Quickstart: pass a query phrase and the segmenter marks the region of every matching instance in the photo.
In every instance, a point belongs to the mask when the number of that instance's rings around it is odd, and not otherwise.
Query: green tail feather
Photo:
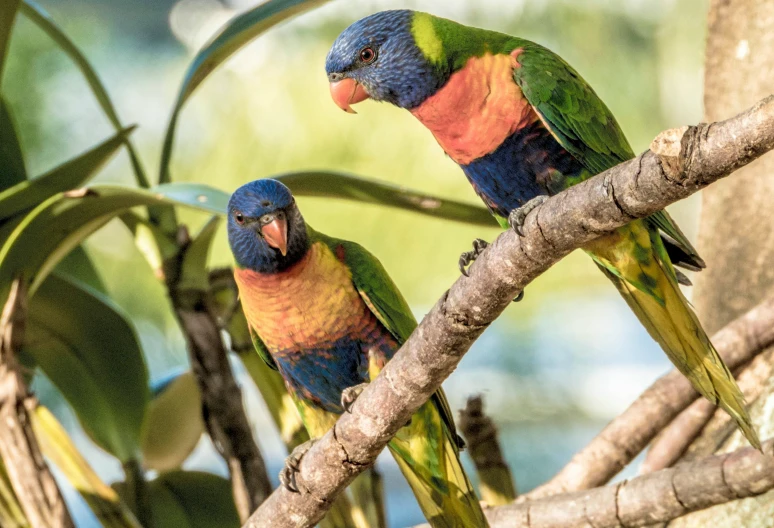
[[[430,400],[413,415],[411,424],[401,430],[390,443],[389,447],[406,479],[409,483],[426,518],[433,528],[470,528],[489,527],[475,493],[460,463],[458,447],[434,403]]]
[[[760,443],[745,406],[744,397],[727,367],[711,343],[692,309],[679,288],[675,274],[658,232],[654,229],[649,229],[643,221],[635,221],[609,235],[596,240],[586,248],[598,265],[613,282],[632,310],[651,335],[656,340],[679,371],[686,376],[699,393],[726,411],[736,422],[750,443],[760,450]]]

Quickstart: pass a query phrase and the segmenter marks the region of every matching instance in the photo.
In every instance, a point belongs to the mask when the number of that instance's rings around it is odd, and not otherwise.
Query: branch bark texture
[[[588,489],[605,484],[628,464],[668,425],[699,396],[687,380],[678,371],[674,370],[655,382],[620,415],[614,419],[551,480],[521,497],[525,499],[533,499],[570,491]],[[713,336],[712,341],[721,356],[732,370],[748,361],[759,352],[774,342],[774,298],[773,296],[728,325]]]
[[[57,485],[44,459],[33,431],[30,414],[37,405],[37,400],[29,394],[16,361],[16,352],[22,347],[24,330],[26,305],[25,291],[21,280],[16,280],[11,287],[11,291],[0,318],[0,453],[13,489],[31,526],[42,528],[73,528],[74,525]]]
[[[709,331],[720,327],[764,298],[774,294],[774,268],[769,264],[774,257],[774,232],[771,221],[771,206],[774,201],[774,157],[767,156],[741,170],[735,177],[703,192],[697,247],[709,267],[697,276],[692,298],[700,318]],[[705,56],[704,108],[706,121],[725,119],[772,92],[774,85],[774,0],[710,0],[709,5],[707,42]],[[692,514],[669,525],[675,528],[766,526],[774,517],[774,491],[764,496]],[[754,425],[764,435],[774,427],[774,386],[769,382],[756,402],[751,402],[750,413]],[[697,440],[696,448],[706,453],[706,447],[717,445],[716,414]],[[721,443],[723,452],[741,444],[739,436],[731,433]]]
[[[479,485],[482,500],[490,506],[495,506],[509,504],[515,500],[517,492],[511,472],[505,460],[497,434],[497,429],[492,419],[484,413],[482,396],[478,395],[468,399],[465,409],[461,410],[458,424],[459,429],[467,444],[467,450],[474,464],[479,477]]]
[[[751,109],[728,121],[667,132],[658,137],[653,149],[549,199],[526,218],[523,238],[511,230],[499,236],[470,268],[470,277],[460,277],[437,303],[376,379],[366,388],[355,403],[351,414],[344,414],[335,425],[303,458],[297,480],[302,491],[295,494],[280,486],[251,517],[245,526],[282,528],[313,525],[320,519],[336,495],[346,487],[358,473],[371,465],[390,439],[453,371],[470,346],[526,285],[572,250],[637,218],[647,216],[731,173],[774,147],[774,95],[761,102]]]
[[[749,446],[729,454],[715,456],[656,472],[614,485],[564,494],[533,501],[494,508],[485,511],[492,528],[609,528],[646,526],[674,519],[687,513],[746,497],[760,495],[774,487],[774,444],[771,439],[763,445],[764,455]]]
[[[181,226],[178,243],[181,248],[179,255],[166,264],[165,275],[174,310],[186,338],[191,366],[202,394],[203,418],[209,434],[215,446],[228,465],[237,509],[243,521],[270,495],[271,487],[264,461],[253,436],[251,427],[245,412],[241,391],[232,372],[227,353],[215,316],[207,308],[206,289],[184,289],[177,286],[181,277],[185,252],[190,243],[186,229]]]

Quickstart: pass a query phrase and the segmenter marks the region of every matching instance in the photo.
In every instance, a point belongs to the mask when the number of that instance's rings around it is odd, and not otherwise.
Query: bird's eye
[[[235,220],[238,224],[243,225],[245,221],[243,214],[241,212],[237,212],[234,214],[234,218]]]
[[[369,64],[375,60],[376,54],[372,47],[366,47],[361,50],[359,55],[361,62],[366,63],[364,64]]]

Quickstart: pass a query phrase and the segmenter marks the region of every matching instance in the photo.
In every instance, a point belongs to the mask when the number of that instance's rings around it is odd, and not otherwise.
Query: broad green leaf
[[[56,267],[57,273],[80,282],[101,293],[106,294],[106,289],[104,284],[86,249],[81,245],[73,249]]]
[[[230,482],[223,478],[209,473],[194,471],[172,471],[166,473],[162,473],[155,479],[147,483],[147,487],[154,528],[239,528],[241,525],[234,501]],[[124,482],[115,486],[122,495],[126,492]]]
[[[169,166],[178,116],[185,102],[207,76],[243,46],[273,26],[291,17],[326,3],[329,0],[269,0],[231,19],[219,32],[215,37],[198,52],[186,73],[171,115],[164,142],[160,167],[159,184],[170,182]]]
[[[3,0],[0,3],[0,80],[2,80],[2,74],[11,34],[14,23],[17,10],[19,4],[19,0]]]
[[[126,505],[122,502],[113,488],[104,483],[76,448],[67,432],[47,408],[39,405],[32,416],[32,426],[43,453],[47,460],[58,468],[72,486],[77,490],[104,528],[142,528]]]
[[[125,136],[133,131],[133,127],[120,132],[111,138],[39,177],[29,180],[22,181],[0,193],[0,221],[39,204],[55,194],[82,186],[94,176],[111,158],[123,143]]]
[[[220,222],[220,218],[216,216],[211,218],[192,241],[186,249],[184,254],[181,272],[181,276],[177,287],[180,290],[195,290],[203,292],[207,291],[209,287],[209,273],[206,266],[210,248]]]
[[[98,445],[124,462],[138,456],[140,452],[142,424],[150,397],[148,387],[148,373],[137,336],[127,317],[109,298],[73,280],[52,272],[40,286],[30,301],[27,341],[25,351],[68,401],[84,429]]]
[[[191,371],[181,371],[164,378],[152,387],[153,396],[147,411],[143,430],[142,451],[143,467],[161,472],[176,469],[185,461],[196,446],[205,429],[202,414],[202,404],[201,395],[196,379]]]
[[[10,110],[4,99],[0,96],[0,192],[13,185],[26,180],[27,176],[23,155],[21,147]]]

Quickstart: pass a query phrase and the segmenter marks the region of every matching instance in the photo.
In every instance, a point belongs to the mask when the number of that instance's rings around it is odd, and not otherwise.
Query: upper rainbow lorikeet
[[[249,183],[236,190],[228,204],[228,228],[229,242],[236,261],[235,277],[246,318],[253,332],[256,350],[268,365],[280,372],[312,439],[323,436],[354,400],[364,384],[373,379],[417,326],[406,302],[378,260],[358,244],[329,237],[314,230],[306,224],[289,189],[276,180],[266,179]],[[410,423],[401,429],[390,443],[389,448],[412,488],[427,519],[435,527],[484,527],[487,523],[475,494],[459,460],[460,442],[444,392],[440,390],[414,414]],[[294,470],[307,447],[291,454],[281,477],[286,487],[294,488]]]
[[[458,163],[476,191],[504,228],[509,225],[520,233],[526,214],[546,198],[635,156],[612,113],[579,74],[555,53],[533,42],[500,33],[469,27],[421,12],[400,10],[375,13],[351,25],[336,39],[327,57],[326,66],[332,97],[341,108],[352,113],[351,105],[369,98],[407,109],[429,128],[444,151]],[[698,271],[706,266],[696,251],[665,210],[646,218],[633,222],[588,244],[584,249],[618,289],[630,307],[670,359],[702,395],[729,412],[753,446],[761,446],[750,421],[742,394],[677,285],[690,282],[672,264]],[[461,258],[461,268],[476,257],[485,242],[481,241],[474,250]]]

